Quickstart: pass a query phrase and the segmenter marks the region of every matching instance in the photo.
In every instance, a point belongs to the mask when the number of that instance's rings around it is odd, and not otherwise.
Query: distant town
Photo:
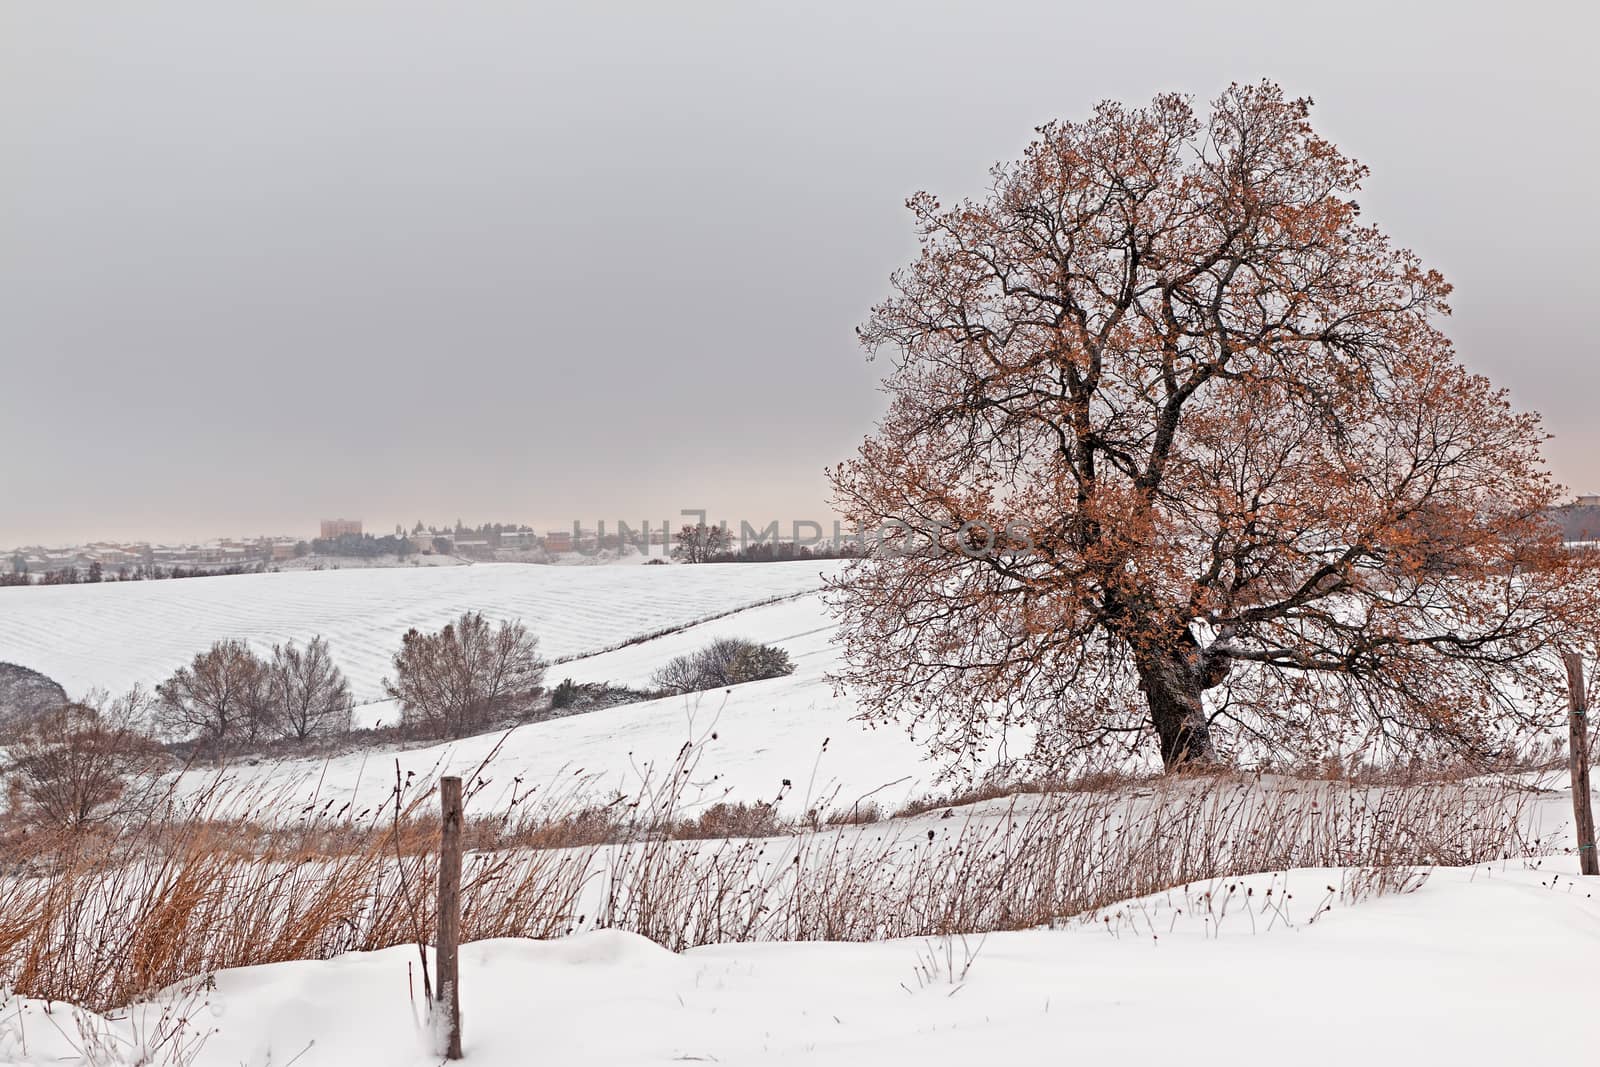
[[[21,546],[0,552],[0,585],[50,584],[161,579],[258,572],[279,569],[319,569],[331,567],[464,562],[553,562],[575,554],[593,557],[644,552],[663,561],[670,556],[685,559],[686,542],[699,542],[687,556],[690,562],[751,561],[830,557],[840,554],[832,541],[798,545],[792,541],[773,540],[755,545],[739,544],[727,529],[687,526],[671,534],[665,523],[640,529],[577,526],[540,533],[527,524],[489,523],[474,526],[397,525],[381,534],[369,532],[360,519],[322,519],[316,537],[274,536],[223,538],[195,543],[99,541],[69,546]]]
[[[604,547],[601,540],[616,542],[615,534],[602,539],[596,531],[582,531],[576,540],[571,530],[551,531],[541,535],[526,525],[493,523],[475,527],[414,525],[409,531],[399,526],[381,536],[369,534],[360,520],[339,518],[322,520],[316,537],[268,536],[168,544],[147,542],[101,541],[65,547],[22,546],[6,551],[4,559],[10,572],[39,576],[72,570],[105,578],[142,576],[139,572],[200,570],[214,573],[220,569],[286,563],[315,556],[340,557],[432,555],[491,560],[501,551],[559,553]],[[663,543],[662,530],[653,531],[653,544]]]

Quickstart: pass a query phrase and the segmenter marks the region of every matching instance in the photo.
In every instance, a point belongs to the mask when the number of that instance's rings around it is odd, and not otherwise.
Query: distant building
[[[322,520],[320,526],[320,540],[334,540],[345,535],[361,536],[363,532],[363,526],[361,520],[347,520],[342,518],[333,520]]]
[[[453,544],[454,554],[462,557],[484,559],[493,559],[493,547],[487,538],[474,537],[470,538],[456,537]]]
[[[1579,507],[1600,507],[1600,494],[1586,494],[1577,496],[1575,503]]]
[[[554,553],[569,552],[573,550],[573,539],[570,531],[551,531],[544,536],[544,547],[546,551]]]

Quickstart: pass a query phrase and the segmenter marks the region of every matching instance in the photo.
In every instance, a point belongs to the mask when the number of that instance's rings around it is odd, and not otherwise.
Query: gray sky
[[[1037,123],[1175,89],[1208,99],[1231,81],[1271,77],[1316,100],[1317,127],[1375,170],[1363,199],[1368,215],[1456,283],[1452,332],[1466,360],[1547,417],[1553,470],[1575,490],[1600,491],[1600,361],[1589,320],[1597,304],[1597,85],[1591,49],[1600,24],[1589,4],[1124,4],[895,2],[448,4],[188,0],[117,5],[7,0],[0,7],[0,543],[312,531],[318,516],[351,515],[369,523],[664,518],[698,505],[733,521],[825,517],[823,467],[847,457],[882,407],[876,377],[850,332],[915,246],[902,199],[922,187],[949,199],[981,191],[988,166],[1019,153]]]

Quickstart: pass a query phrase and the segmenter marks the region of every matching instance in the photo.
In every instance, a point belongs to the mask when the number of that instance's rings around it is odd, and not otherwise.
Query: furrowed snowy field
[[[352,683],[360,722],[394,721],[399,713],[382,695],[382,680],[407,628],[436,629],[465,611],[481,611],[492,619],[520,619],[540,638],[542,654],[553,660],[547,684],[566,678],[641,686],[670,658],[730,635],[783,647],[797,666],[794,675],[689,698],[677,697],[597,711],[446,744],[387,753],[357,753],[328,760],[286,760],[233,768],[240,794],[273,793],[292,811],[311,800],[364,807],[384,801],[393,785],[395,763],[419,776],[470,772],[495,747],[494,787],[483,796],[480,810],[507,802],[514,787],[586,776],[595,791],[637,789],[648,767],[669,765],[685,741],[707,742],[694,789],[698,801],[772,799],[790,781],[785,804],[800,809],[823,800],[847,804],[868,793],[890,808],[933,786],[936,776],[902,730],[868,730],[854,720],[856,706],[835,694],[826,676],[835,661],[834,626],[816,592],[837,561],[755,565],[562,567],[504,564],[432,569],[351,570],[0,590],[0,659],[40,670],[77,694],[96,687],[118,692],[135,683],[154,685],[214,641],[237,637],[263,652],[277,642],[323,636]],[[684,629],[622,648],[612,646],[675,627]]]
[[[843,1067],[1058,1062],[1150,1064],[1506,1062],[1571,1055],[1574,1020],[1588,1017],[1600,944],[1600,903],[1568,855],[1435,869],[1417,891],[1357,900],[1345,891],[1352,872],[1321,868],[1215,879],[1068,918],[1052,929],[857,943],[815,941],[709,945],[674,954],[634,934],[598,929],[551,941],[486,940],[462,950],[466,1064],[837,1064]],[[324,634],[362,699],[377,700],[391,655],[408,627],[435,628],[467,609],[524,621],[556,659],[548,677],[642,685],[664,660],[725,635],[780,645],[796,662],[795,674],[707,695],[637,703],[432,747],[371,751],[323,760],[263,761],[226,770],[241,795],[276,795],[283,811],[382,804],[399,768],[421,777],[473,770],[498,746],[472,814],[504,807],[514,786],[588,779],[593,789],[634,791],[692,740],[704,745],[685,793],[688,811],[717,799],[761,800],[784,793],[793,815],[821,801],[838,810],[867,795],[890,809],[935,787],[936,774],[900,729],[866,730],[826,678],[838,655],[817,589],[834,564],[560,568],[501,564],[439,569],[358,570],[0,591],[0,658],[49,673],[72,692],[156,682],[214,640],[242,637],[258,648]],[[170,1063],[373,1067],[440,1062],[421,994],[415,945],[226,971],[105,1016],[8,996],[0,1005],[0,1063]],[[968,819],[997,821],[1003,800],[948,817],[943,811],[839,834],[892,835],[885,855],[913,870]],[[1553,779],[1540,783],[1528,812],[1559,849],[1570,844],[1570,798]],[[171,1042],[146,1061],[167,1013],[197,1029],[186,1056]],[[612,648],[675,626],[676,632]]]
[[[408,629],[436,630],[465,611],[480,611],[492,620],[520,618],[539,639],[547,660],[587,655],[639,636],[820,587],[820,574],[834,572],[837,562],[791,564],[641,567],[558,567],[523,564],[487,564],[465,567],[331,570],[141,582],[6,589],[0,599],[0,658],[46,673],[75,694],[94,687],[119,692],[138,682],[152,686],[218,639],[242,639],[262,653],[278,642],[325,636],[359,703],[382,700],[382,682],[402,636]]]

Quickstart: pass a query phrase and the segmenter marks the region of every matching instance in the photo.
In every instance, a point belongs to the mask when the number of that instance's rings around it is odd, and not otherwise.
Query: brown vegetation
[[[149,703],[143,691],[137,689],[115,701],[99,694],[84,703],[71,703],[37,716],[6,740],[10,819],[31,827],[80,829],[90,824],[128,815],[145,802],[153,785],[150,776],[164,764],[160,748],[143,733],[140,727]]]
[[[526,715],[536,706],[547,664],[537,653],[538,640],[519,623],[507,621],[494,628],[480,613],[467,613],[435,634],[408,631],[394,660],[395,678],[384,683],[390,698],[399,701],[406,723],[424,727],[437,736],[460,737],[487,729],[505,718]]]
[[[242,739],[257,739],[270,734],[272,709],[267,693],[267,674],[264,663],[240,640],[218,641],[208,651],[196,655],[189,666],[181,668],[158,687],[154,720],[159,729],[178,739],[198,736],[205,744],[218,749]]]
[[[1362,788],[1323,783],[1277,784],[1224,775],[1157,781],[1136,789],[1014,797],[947,816],[799,831],[784,826],[768,805],[724,805],[693,811],[680,792],[696,753],[687,745],[678,763],[634,796],[594,806],[534,791],[499,815],[468,820],[463,881],[463,938],[557,936],[576,929],[617,927],[638,932],[674,949],[713,942],[774,939],[871,939],[1023,928],[1066,919],[1123,899],[1205,879],[1301,866],[1404,867],[1470,863],[1539,851],[1545,846],[1524,836],[1525,791],[1492,781]],[[179,980],[219,969],[430,941],[438,827],[431,785],[398,778],[382,810],[351,811],[349,805],[232,795],[221,782],[184,801],[174,794],[148,817],[73,833],[12,840],[10,870],[0,881],[0,980],[21,993],[107,1009]],[[257,822],[251,812],[276,819],[298,808],[296,823]],[[488,769],[464,777],[481,795]]]

